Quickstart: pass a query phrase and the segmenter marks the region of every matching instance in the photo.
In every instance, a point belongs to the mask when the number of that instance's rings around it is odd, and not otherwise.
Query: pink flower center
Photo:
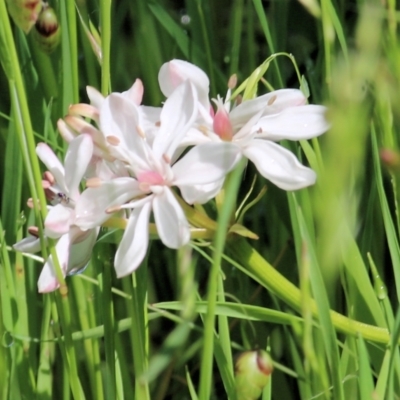
[[[217,101],[217,111],[214,116],[213,125],[213,129],[216,134],[224,141],[232,141],[233,135],[233,130],[231,122],[228,113],[225,109],[221,101]]]
[[[140,184],[140,188],[145,192],[149,192],[151,186],[159,185],[163,185],[165,184],[164,179],[158,172],[150,171],[146,171],[138,174],[137,178]]]

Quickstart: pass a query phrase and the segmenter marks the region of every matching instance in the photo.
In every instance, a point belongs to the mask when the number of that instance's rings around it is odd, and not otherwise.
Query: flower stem
[[[243,267],[243,271],[259,282],[263,286],[272,292],[287,304],[301,313],[301,291],[284,277],[255,250],[249,245],[245,239],[239,237],[228,241],[226,245],[228,251]],[[363,323],[349,318],[331,309],[330,314],[332,322],[337,331],[354,336],[361,335],[363,339],[385,344],[389,343],[390,339],[389,331],[387,329]],[[314,317],[318,317],[317,304],[313,299],[310,304],[312,313]]]

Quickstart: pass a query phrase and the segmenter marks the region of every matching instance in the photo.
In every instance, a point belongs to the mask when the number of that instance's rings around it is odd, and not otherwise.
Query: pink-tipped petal
[[[198,67],[186,61],[175,59],[164,64],[160,69],[158,78],[161,91],[168,98],[172,93],[180,84],[186,80],[190,80],[195,85],[199,95],[199,100],[206,109],[209,102],[208,98],[209,88],[209,80],[206,74]]]
[[[136,79],[134,83],[130,89],[122,93],[122,95],[123,95],[135,104],[140,105],[142,101],[144,90],[143,84],[141,80],[140,79]]]

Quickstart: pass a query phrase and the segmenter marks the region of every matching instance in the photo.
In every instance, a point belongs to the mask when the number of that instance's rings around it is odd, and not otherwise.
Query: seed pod
[[[237,400],[257,400],[262,393],[262,391],[269,381],[273,369],[272,360],[268,353],[262,350],[256,351],[248,351],[243,353],[238,356],[235,365],[235,383],[237,396]]]
[[[42,0],[6,0],[8,6],[8,10],[10,15],[14,21],[16,25],[21,28],[27,35],[31,29],[36,22],[38,18],[40,12],[42,8]]]
[[[33,31],[32,30],[32,34],[35,40],[38,44],[41,50],[49,54],[54,51],[57,46],[59,45],[61,36],[61,28],[58,22],[57,16],[53,8],[46,3],[44,3],[42,10],[38,18]]]

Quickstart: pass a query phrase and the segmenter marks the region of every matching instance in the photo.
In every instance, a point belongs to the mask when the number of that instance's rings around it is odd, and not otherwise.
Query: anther
[[[277,96],[275,95],[271,97],[267,103],[268,106],[270,106],[274,103],[277,98]]]
[[[140,136],[144,139],[146,138],[145,132],[143,130],[140,126],[137,126],[136,128],[139,135]]]
[[[110,136],[107,136],[106,140],[110,145],[114,146],[118,146],[120,143],[120,139],[117,137],[112,135],[108,135]]]
[[[171,159],[170,158],[167,154],[163,154],[162,157],[164,161],[168,164],[172,163],[171,162]]]
[[[94,177],[86,180],[86,187],[89,188],[96,188],[101,186],[102,184],[102,180],[98,177]]]
[[[112,206],[106,209],[105,211],[107,214],[111,214],[117,212],[121,210],[121,208],[118,204],[117,206]]]
[[[32,226],[28,227],[28,233],[32,235],[32,236],[39,237],[39,230],[37,226]]]

